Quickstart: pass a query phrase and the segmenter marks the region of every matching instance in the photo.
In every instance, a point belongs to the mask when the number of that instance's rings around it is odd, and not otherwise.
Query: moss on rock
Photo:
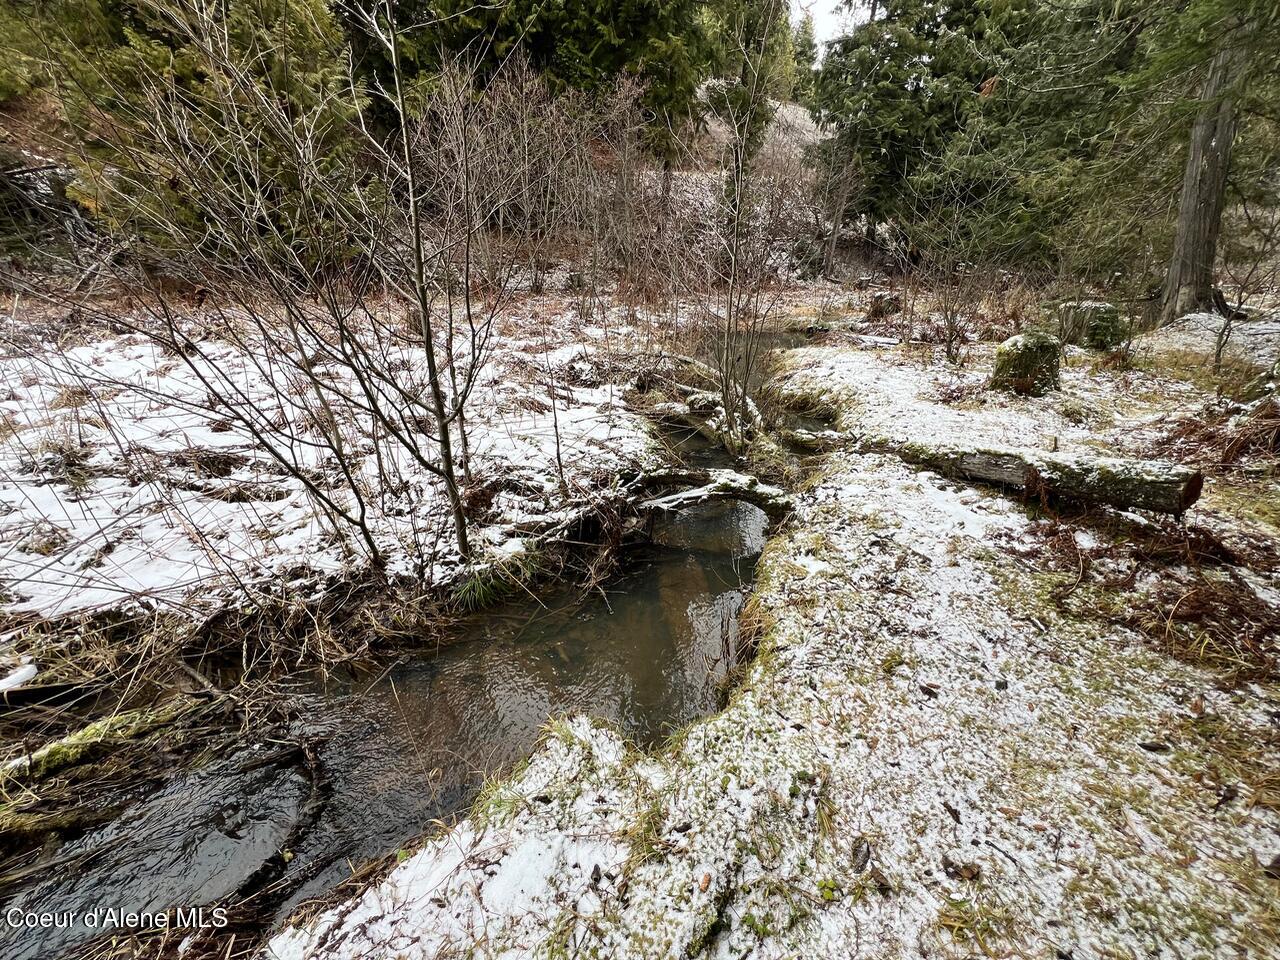
[[[1270,394],[1280,394],[1280,360],[1277,360],[1271,367],[1265,370],[1245,386],[1242,393],[1242,399],[1246,401],[1255,401],[1263,398]]]

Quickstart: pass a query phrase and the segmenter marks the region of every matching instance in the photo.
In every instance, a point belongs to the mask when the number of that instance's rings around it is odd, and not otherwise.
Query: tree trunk
[[[838,189],[838,198],[833,205],[831,215],[831,227],[824,250],[824,258],[822,270],[823,277],[833,279],[835,275],[835,266],[841,227],[850,192],[849,183],[849,177],[841,177]]]
[[[1164,286],[1161,323],[1166,324],[1188,313],[1212,306],[1213,271],[1232,149],[1237,127],[1235,94],[1232,88],[1238,80],[1242,63],[1239,51],[1229,35],[1224,47],[1211,62],[1201,97],[1203,105],[1193,124],[1180,199],[1173,253]]]
[[[830,211],[831,230],[825,247],[822,274],[826,279],[834,279],[837,252],[841,229],[853,191],[853,159],[856,155],[857,145],[856,141],[844,170],[839,174],[835,174],[836,162],[831,163],[829,176],[838,176],[836,195]],[[839,149],[839,137],[836,137],[831,148],[833,153]]]

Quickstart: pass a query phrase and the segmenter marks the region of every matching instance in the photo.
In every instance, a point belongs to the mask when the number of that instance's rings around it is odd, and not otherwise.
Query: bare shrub
[[[203,387],[200,415],[247,435],[285,474],[299,481],[337,536],[381,570],[387,547],[375,519],[387,515],[412,516],[415,559],[420,570],[435,562],[441,541],[432,521],[418,529],[419,505],[444,501],[457,555],[472,556],[463,486],[474,481],[466,414],[500,317],[523,278],[537,287],[550,244],[581,232],[592,250],[611,183],[592,154],[602,140],[624,141],[634,120],[634,91],[594,103],[577,94],[553,94],[525,65],[514,59],[482,86],[466,60],[449,62],[429,86],[410,90],[401,64],[403,37],[388,4],[349,10],[391,64],[389,87],[377,92],[394,117],[390,136],[379,132],[367,115],[371,98],[353,79],[321,87],[303,116],[264,79],[264,52],[231,47],[214,8],[188,0],[148,0],[148,10],[181,39],[207,80],[196,95],[163,73],[146,74],[110,116],[89,121],[127,163],[99,171],[92,189],[114,209],[131,211],[119,224],[122,241],[146,247],[148,266],[139,279],[120,269],[141,318],[98,317],[147,337],[180,362]],[[288,216],[276,215],[279,183],[292,184]],[[173,279],[200,293],[196,304],[174,292]],[[351,145],[335,163],[328,149],[336,137]],[[199,197],[200,218],[194,223],[186,199]],[[103,373],[79,371],[101,388]]]

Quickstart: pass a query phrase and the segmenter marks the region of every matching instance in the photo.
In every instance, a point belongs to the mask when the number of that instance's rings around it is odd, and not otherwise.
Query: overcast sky
[[[843,9],[841,0],[791,0],[794,14],[797,20],[805,10],[812,14],[814,20],[816,39],[820,44],[842,34],[844,25],[850,20],[850,14]]]

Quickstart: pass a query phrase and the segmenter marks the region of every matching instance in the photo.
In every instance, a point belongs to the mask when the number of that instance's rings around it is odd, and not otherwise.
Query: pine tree
[[[818,51],[812,15],[806,12],[794,28],[792,45],[795,77],[793,87],[793,100],[807,106],[812,106],[816,83],[815,75]]]
[[[644,105],[649,113],[649,143],[664,157],[674,149],[674,135],[687,123],[694,106],[697,87],[705,75],[710,54],[702,29],[698,0],[511,0],[496,4],[478,4],[470,0],[396,0],[395,15],[406,28],[402,63],[409,77],[433,75],[452,57],[462,57],[483,77],[491,75],[516,49],[556,87],[569,87],[589,92],[602,90],[622,75],[631,75],[644,84]],[[384,86],[389,67],[377,44],[370,44],[357,24],[348,25],[362,73],[374,89]]]
[[[1148,33],[1147,59],[1135,82],[1145,88],[1157,87],[1189,73],[1201,77],[1192,105],[1195,111],[1189,129],[1173,247],[1162,291],[1161,320],[1167,323],[1190,311],[1210,308],[1213,303],[1213,275],[1236,140],[1254,83],[1265,89],[1280,68],[1280,7],[1261,0],[1192,0],[1169,9],[1158,28]]]
[[[273,202],[262,211],[293,257],[304,251],[312,237],[296,226],[302,208],[316,201],[303,177],[314,168],[294,154],[294,138],[266,121],[287,122],[306,129],[321,171],[342,172],[354,162],[356,148],[349,129],[359,110],[361,94],[349,75],[345,36],[324,0],[226,0],[218,5],[167,0],[62,0],[59,20],[80,12],[84,22],[97,24],[92,43],[47,26],[46,40],[58,65],[55,78],[81,147],[74,160],[80,179],[69,192],[109,227],[148,236],[149,225],[164,221],[166,231],[185,228],[193,244],[210,254],[236,256],[233,237],[222,239],[204,214],[208,178],[243,178],[249,170]],[[179,168],[170,147],[182,141],[199,173]],[[251,85],[255,95],[246,97],[245,84]]]
[[[980,2],[949,3],[942,0],[888,0],[879,19],[864,24],[829,45],[816,84],[814,116],[831,131],[820,153],[836,186],[833,219],[838,224],[851,216],[863,216],[869,224],[902,218],[910,205],[905,186],[926,157],[941,155],[963,116],[962,100],[976,95],[984,70],[969,54],[972,44],[981,38],[985,22]]]

